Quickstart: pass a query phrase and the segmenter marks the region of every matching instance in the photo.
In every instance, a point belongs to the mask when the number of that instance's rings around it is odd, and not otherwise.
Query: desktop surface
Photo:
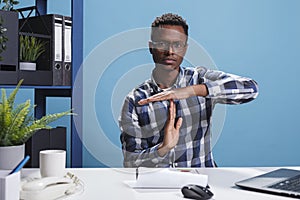
[[[123,199],[140,200],[140,199],[147,200],[160,199],[169,200],[184,199],[180,189],[133,189],[124,183],[124,181],[131,180],[135,180],[136,174],[136,170],[132,168],[69,168],[65,170],[72,173],[84,182],[84,192],[68,199],[88,200],[99,199],[109,199],[114,200]],[[279,167],[263,167],[255,168],[241,167],[243,168],[229,167],[224,168],[220,167],[218,168],[200,168],[196,170],[202,174],[208,175],[208,183],[214,195],[212,199],[217,200],[217,199],[224,200],[242,200],[240,199],[247,200],[291,200],[292,198],[245,190],[235,186],[235,182],[271,171]],[[39,173],[38,169],[22,169],[22,177]],[[300,170],[300,167],[288,167],[291,168]]]

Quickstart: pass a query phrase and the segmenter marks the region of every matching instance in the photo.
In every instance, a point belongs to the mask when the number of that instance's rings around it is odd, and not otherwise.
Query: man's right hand
[[[170,100],[169,113],[168,120],[166,124],[163,142],[162,143],[158,148],[158,154],[162,157],[168,153],[169,151],[175,147],[178,141],[179,137],[179,130],[182,124],[182,119],[180,116],[175,125],[176,113],[176,107],[172,99]]]
[[[145,99],[140,100],[138,103],[140,105],[144,105],[152,102],[168,100],[181,99],[185,99],[194,96],[206,96],[208,95],[208,91],[206,86],[204,85],[206,84],[200,84],[198,85],[193,85],[181,88],[177,88],[172,90],[162,92],[154,95]]]

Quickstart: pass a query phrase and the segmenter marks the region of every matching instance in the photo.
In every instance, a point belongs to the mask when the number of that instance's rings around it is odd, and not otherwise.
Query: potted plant
[[[14,10],[14,5],[20,4],[19,3],[19,1],[15,0],[0,0],[0,4],[5,4],[2,6],[2,10],[10,11],[14,11],[15,9]]]
[[[18,43],[19,37],[18,33],[19,25],[18,12],[15,11],[14,6],[18,4],[20,1],[12,0],[0,0],[0,17],[1,21],[0,26],[0,84],[17,84],[18,80],[17,81],[18,71],[17,73],[18,67]]]
[[[1,15],[0,20],[0,61],[4,60],[3,59],[3,57],[1,55],[2,52],[6,50],[6,43],[8,40],[8,39],[5,33],[6,33],[7,29],[5,28],[3,24],[4,21]]]
[[[34,135],[35,132],[41,129],[49,129],[51,128],[48,124],[64,116],[68,115],[72,115],[71,110],[59,113],[52,114],[46,115],[39,119],[34,119],[33,112],[34,106],[30,104],[30,99],[24,102],[17,105],[15,105],[15,98],[23,80],[20,80],[18,84],[15,89],[11,92],[9,96],[6,95],[6,91],[3,87],[0,102],[0,169],[10,169],[14,167],[24,156],[25,142]]]
[[[36,37],[32,36],[24,35],[20,35],[19,40],[20,45],[19,49],[20,63],[20,70],[31,70],[35,71],[36,69],[36,62],[40,55],[45,52],[46,48],[45,49],[46,42]]]

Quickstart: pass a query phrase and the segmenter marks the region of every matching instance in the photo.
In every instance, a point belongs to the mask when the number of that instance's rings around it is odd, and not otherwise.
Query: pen
[[[8,174],[12,174],[21,170],[30,158],[30,157],[28,154],[16,167]]]
[[[138,168],[136,168],[136,180],[138,179],[138,175],[139,171],[138,173]]]

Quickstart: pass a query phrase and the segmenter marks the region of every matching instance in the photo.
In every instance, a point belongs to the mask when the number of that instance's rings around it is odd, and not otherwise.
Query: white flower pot
[[[0,146],[0,169],[3,169],[10,170],[14,169],[21,160],[24,159],[25,148],[25,144],[21,145],[15,146]]]
[[[19,65],[19,69],[22,70],[32,71],[36,71],[36,63],[28,62],[20,62]]]

